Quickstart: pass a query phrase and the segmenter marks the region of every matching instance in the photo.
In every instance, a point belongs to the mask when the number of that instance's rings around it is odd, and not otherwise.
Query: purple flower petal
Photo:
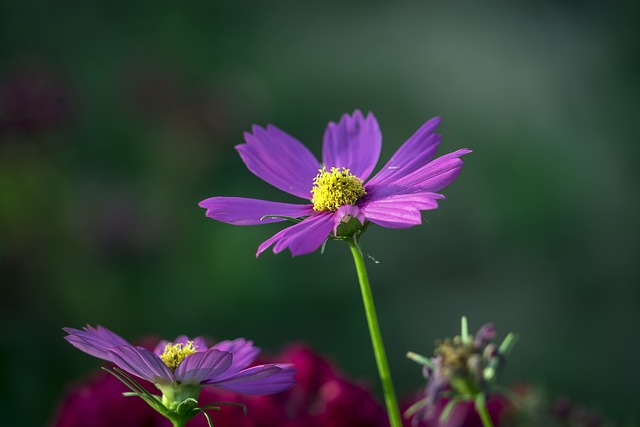
[[[240,338],[230,341],[223,341],[213,346],[212,349],[214,349],[231,353],[233,357],[232,365],[225,374],[232,375],[247,367],[253,362],[260,352],[260,348],[253,346],[253,341],[248,341],[242,338]]]
[[[63,328],[63,330],[69,334],[64,338],[75,347],[88,354],[105,360],[109,360],[107,353],[109,349],[121,345],[125,345],[132,346],[126,340],[106,328],[98,325],[96,328],[88,325],[82,330],[71,328]]]
[[[267,215],[274,215],[298,218],[311,215],[313,212],[313,205],[301,205],[275,202],[256,199],[233,197],[214,197],[205,200],[199,203],[200,207],[207,209],[206,216],[213,219],[227,223],[237,225],[254,225],[272,223],[286,220],[281,218],[262,218]]]
[[[296,224],[282,230],[261,244],[258,249],[256,256],[258,256],[265,250],[272,245],[274,245],[273,252],[278,253],[288,248],[291,252],[293,256],[308,254],[314,251],[321,246],[324,241],[329,235],[333,227],[333,218],[334,214],[331,212],[322,212],[311,216]]]
[[[380,154],[382,142],[382,136],[377,121],[371,112],[364,118],[360,111],[356,110],[351,116],[344,114],[338,124],[330,121],[325,132],[323,142],[323,162],[328,171],[333,167],[350,169],[351,173],[361,179],[366,180],[374,169]]]
[[[311,189],[313,185],[313,178],[317,175],[320,165],[318,161],[306,147],[294,138],[272,125],[268,125],[266,129],[258,126],[253,126],[252,133],[245,133],[246,144],[240,144],[236,148],[247,167],[250,171],[263,180],[284,191],[305,199],[311,199]]]
[[[431,192],[438,191],[451,183],[459,175],[463,162],[459,157],[463,155],[471,153],[471,150],[465,149],[461,149],[454,152],[449,153],[434,160],[423,167],[402,178],[398,179],[395,184],[408,188],[418,188],[422,191],[429,191]]]
[[[369,185],[382,185],[392,182],[395,177],[404,176],[423,166],[429,162],[433,157],[441,140],[441,135],[433,133],[440,122],[440,117],[435,117],[424,124],[395,152],[385,166],[369,181]]]
[[[387,228],[405,228],[420,224],[422,221],[421,210],[437,209],[437,199],[442,199],[445,197],[436,193],[424,192],[426,193],[406,194],[402,194],[385,197],[387,198],[362,203],[360,207],[367,220]]]
[[[231,367],[233,357],[231,353],[213,349],[203,352],[198,352],[185,357],[183,361],[179,364],[175,372],[176,380],[182,383],[193,384],[200,384],[206,379],[215,379],[225,372]]]
[[[459,157],[471,152],[471,150],[461,149],[438,158],[405,176],[395,178],[392,183],[371,185],[366,185],[367,193],[366,200],[374,200],[383,199],[390,195],[407,194],[422,192],[433,192],[438,191],[454,181],[460,172],[463,162]]]
[[[497,333],[495,326],[491,323],[487,323],[480,327],[475,336],[474,343],[475,347],[479,349],[482,348],[494,340],[496,339]]]
[[[144,348],[140,347],[122,345],[114,348],[107,352],[109,360],[128,373],[143,379],[154,383],[173,382],[175,378],[172,372],[156,354]]]
[[[269,364],[252,367],[245,370],[230,378],[225,379],[221,381],[206,381],[202,384],[210,384],[231,391],[244,394],[255,395],[264,395],[271,394],[283,391],[291,387],[295,384],[294,376],[298,371],[290,364]]]

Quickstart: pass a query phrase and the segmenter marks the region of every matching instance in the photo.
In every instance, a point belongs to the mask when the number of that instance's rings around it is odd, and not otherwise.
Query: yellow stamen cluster
[[[312,196],[313,209],[316,211],[335,211],[341,206],[349,204],[353,204],[361,197],[367,193],[363,186],[363,181],[352,174],[348,168],[340,168],[333,167],[329,172],[323,167],[313,181]]]
[[[443,367],[447,376],[457,373],[459,374],[468,371],[469,360],[477,353],[472,343],[463,343],[460,336],[456,336],[453,340],[447,339],[436,343],[437,345],[435,352],[436,355],[442,357]]]
[[[186,357],[197,352],[196,348],[192,341],[188,341],[186,344],[178,343],[175,344],[169,343],[166,345],[162,354],[160,358],[173,372],[178,366],[184,359]]]

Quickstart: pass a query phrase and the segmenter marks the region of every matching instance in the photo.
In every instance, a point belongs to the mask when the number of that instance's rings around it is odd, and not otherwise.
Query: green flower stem
[[[486,405],[485,399],[483,395],[480,397],[476,398],[475,403],[476,410],[480,416],[483,427],[494,427]]]
[[[362,254],[355,240],[346,240],[349,244],[354,261],[359,281],[368,325],[378,371],[381,382],[386,406],[391,427],[402,427],[402,423],[389,367],[376,314],[373,297],[364,261]]]

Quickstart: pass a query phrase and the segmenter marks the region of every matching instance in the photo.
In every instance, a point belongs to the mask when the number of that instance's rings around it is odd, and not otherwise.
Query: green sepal
[[[403,415],[408,418],[412,416],[425,406],[428,404],[428,398],[423,398],[410,406],[408,409],[406,409]]]
[[[491,360],[488,365],[484,368],[483,373],[483,378],[488,382],[493,382],[498,375],[504,358],[508,356],[519,339],[519,336],[513,333],[509,333],[504,339],[498,348],[498,352],[503,358],[497,357]]]
[[[245,404],[234,402],[226,402],[222,401],[224,402],[212,402],[205,405],[200,408],[201,409],[209,409],[218,410],[222,409],[217,405],[223,405],[241,407],[243,411],[243,415],[247,416],[247,407]]]
[[[154,395],[149,392],[130,376],[128,374],[116,367],[112,368],[112,370],[104,367],[100,368],[112,375],[120,381],[132,391],[123,393],[123,396],[137,396],[141,398],[162,415],[167,416],[169,411],[162,403],[159,397]]]
[[[188,414],[198,407],[198,403],[196,399],[194,398],[188,398],[183,401],[176,407],[175,412],[181,415],[186,415]]]
[[[209,427],[214,427],[213,423],[210,416],[209,415],[206,411],[201,408],[200,407],[200,411],[206,419]]]
[[[468,322],[466,316],[462,316],[461,321],[461,339],[464,344],[467,344],[471,342],[471,339],[468,330]]]
[[[506,357],[507,356],[508,356],[519,339],[519,336],[513,333],[509,333],[504,339],[498,349],[498,352]]]
[[[354,235],[362,230],[364,226],[356,217],[351,216],[348,221],[345,222],[341,220],[337,228],[336,237],[349,237]]]
[[[439,418],[439,423],[445,423],[455,408],[455,407],[460,401],[460,399],[454,398],[452,398],[443,409]]]
[[[409,351],[411,352],[407,352],[406,357],[411,360],[419,364],[429,367],[430,369],[435,370],[436,368],[435,364],[428,358],[419,354]]]
[[[328,238],[324,240],[321,246],[321,250],[320,251],[321,255],[323,255],[325,251],[326,245],[329,239],[330,238]]]

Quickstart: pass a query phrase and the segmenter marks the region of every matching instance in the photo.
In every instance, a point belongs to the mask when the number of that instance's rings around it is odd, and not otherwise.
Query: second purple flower
[[[460,157],[472,151],[461,149],[432,160],[442,136],[434,132],[441,119],[437,118],[429,120],[399,148],[383,168],[372,178],[368,179],[378,161],[381,149],[382,137],[377,121],[371,112],[366,117],[357,109],[352,115],[345,114],[338,123],[329,122],[323,139],[322,164],[301,142],[274,126],[253,126],[252,133],[245,133],[245,144],[240,144],[236,148],[248,169],[258,177],[279,189],[306,200],[306,204],[293,204],[237,197],[215,197],[204,200],[198,205],[208,210],[206,214],[209,218],[235,225],[256,225],[292,219],[300,220],[295,224],[278,232],[259,246],[257,256],[272,245],[276,254],[288,248],[294,256],[308,254],[319,248],[328,237],[349,236],[369,222],[388,228],[407,228],[422,223],[421,211],[437,208],[437,200],[445,197],[437,192],[455,180],[463,164]],[[348,225],[348,231],[341,231]]]

